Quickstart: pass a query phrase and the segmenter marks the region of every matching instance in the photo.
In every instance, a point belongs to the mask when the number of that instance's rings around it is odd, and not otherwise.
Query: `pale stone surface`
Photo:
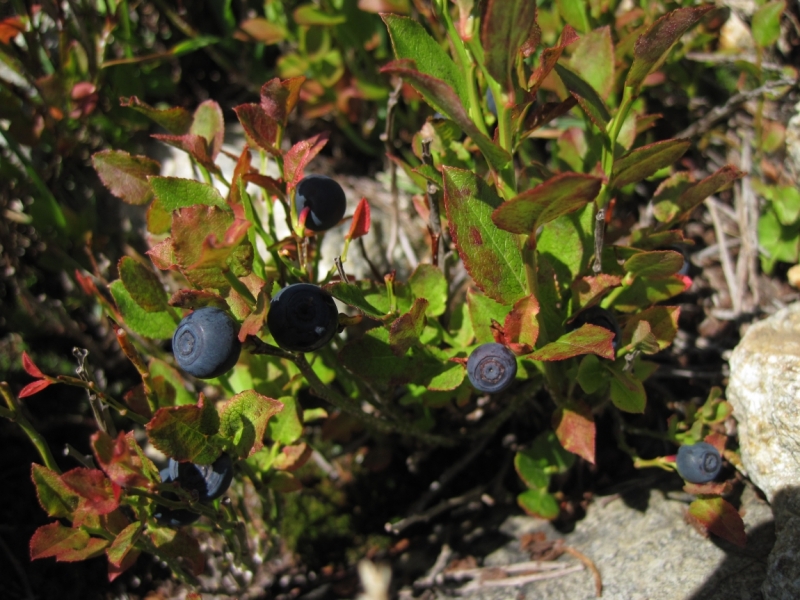
[[[739,424],[738,432],[742,461],[749,477],[767,496],[771,501],[778,490],[800,483],[800,304],[795,304],[751,326],[732,354],[730,361],[730,380],[727,391],[727,398],[734,408],[734,416]]]
[[[795,115],[789,120],[786,131],[786,141],[787,159],[786,161],[796,178],[800,178],[800,102],[795,107]]]
[[[775,516],[775,524],[776,542],[769,557],[767,575],[762,587],[762,591],[765,599],[774,600],[796,600],[800,595],[800,543],[800,500],[799,487],[795,486],[790,488],[784,488],[777,493],[773,501],[773,509]]]
[[[603,577],[603,600],[761,600],[760,590],[767,568],[767,558],[774,541],[772,513],[768,505],[748,486],[743,493],[741,502],[748,540],[746,549],[739,549],[716,538],[705,538],[683,520],[691,497],[682,493],[669,493],[656,489],[633,492],[604,504],[600,501],[589,505],[586,518],[578,522],[574,531],[565,535],[556,532],[548,522],[523,516],[509,517],[500,530],[513,539],[485,558],[483,566],[503,566],[530,560],[528,554],[521,550],[518,539],[521,534],[539,531],[547,533],[549,539],[563,537],[566,543],[591,559]],[[587,569],[558,578],[530,583],[518,588],[490,589],[458,596],[472,600],[542,599],[553,600],[590,600],[595,598],[594,580]],[[573,556],[564,555],[558,561],[579,564]],[[438,591],[434,597],[445,600],[456,597]]]

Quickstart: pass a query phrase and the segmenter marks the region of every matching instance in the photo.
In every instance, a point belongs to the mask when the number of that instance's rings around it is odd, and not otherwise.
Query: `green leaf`
[[[195,205],[215,206],[221,208],[227,208],[225,201],[219,192],[212,185],[193,180],[171,177],[158,177],[149,178],[150,184],[163,209],[169,211],[173,211],[178,209]]]
[[[577,101],[592,122],[604,133],[606,132],[606,126],[610,120],[611,116],[601,97],[596,90],[579,75],[558,62],[555,66],[555,70],[570,93]]]
[[[213,36],[204,36],[200,35],[183,41],[178,43],[169,50],[169,54],[175,57],[178,57],[217,43],[220,41],[220,38]]]
[[[156,161],[144,156],[133,156],[126,152],[117,150],[103,150],[92,155],[92,163],[100,179],[109,191],[127,203],[134,205],[145,205],[153,196],[153,191],[147,177],[159,174],[161,165]]]
[[[592,394],[600,390],[607,384],[608,378],[608,373],[597,356],[593,354],[587,354],[581,361],[578,370],[577,381],[583,391],[587,394]]]
[[[542,225],[554,220],[560,216],[578,210],[596,197],[602,184],[602,180],[594,176],[567,172],[555,176],[502,204],[492,214],[492,221],[503,230],[519,234],[532,234]]]
[[[623,333],[623,343],[627,344],[632,338],[638,323],[643,321],[649,324],[651,332],[658,344],[658,349],[662,350],[667,348],[672,342],[678,330],[678,321],[680,314],[680,307],[674,306],[655,306],[633,315],[626,321]]]
[[[612,344],[614,333],[602,327],[589,324],[585,324],[578,329],[565,334],[557,340],[546,345],[532,353],[528,358],[543,361],[553,361],[564,360],[579,355],[591,353],[610,360],[614,360],[614,352]]]
[[[41,506],[49,516],[57,518],[71,518],[78,505],[80,497],[62,482],[58,474],[44,466],[33,463],[31,471],[32,480],[36,488],[37,497]]]
[[[658,277],[663,277],[676,274],[683,266],[684,262],[684,258],[682,254],[678,252],[670,250],[664,250],[660,251],[647,251],[635,254],[623,263],[623,267],[626,272],[635,276]]]
[[[117,536],[106,551],[109,562],[113,565],[119,567],[128,554],[133,550],[136,542],[143,529],[143,524],[139,522],[134,522],[123,529]]]
[[[418,70],[414,61],[406,59],[395,61],[381,68],[381,73],[388,73],[395,74],[409,81],[433,108],[449,117],[471,138],[481,151],[488,163],[498,171],[503,171],[511,161],[511,155],[496,144],[488,137],[479,130],[470,117],[454,88],[442,80],[423,73]]]
[[[126,256],[119,261],[118,268],[121,280],[133,300],[144,310],[149,313],[166,311],[167,301],[166,293],[157,275],[150,269],[134,259]]]
[[[587,31],[573,46],[568,66],[604,98],[608,98],[614,87],[614,51],[610,27],[606,25],[592,31]],[[581,0],[577,4],[584,4]]]
[[[546,258],[555,272],[562,291],[566,291],[569,285],[583,272],[594,250],[594,204],[588,204],[576,212],[561,216],[548,224],[541,233],[537,241],[537,249],[542,257]],[[544,298],[538,297],[544,313],[549,308],[546,304]]]
[[[691,144],[690,140],[684,139],[671,139],[647,145],[636,149],[623,156],[614,162],[613,169],[614,175],[610,184],[611,187],[619,188],[642,180],[652,175],[662,168],[672,165],[687,151]]]
[[[688,217],[694,209],[708,197],[723,189],[744,176],[743,172],[730,165],[726,165],[711,175],[699,182],[687,185],[679,183],[677,187],[673,189],[658,190],[654,199],[654,215],[656,219],[663,223],[669,224],[681,217]]]
[[[517,502],[521,509],[530,516],[551,520],[557,518],[560,512],[559,506],[554,496],[548,493],[546,489],[529,489],[517,496]]]
[[[741,548],[746,547],[746,536],[742,517],[734,507],[724,499],[720,497],[698,498],[689,505],[689,515],[698,521],[704,528]]]
[[[209,155],[212,161],[214,160],[221,149],[224,136],[224,121],[222,111],[218,103],[213,100],[206,100],[199,105],[195,111],[189,133],[195,135],[202,137],[206,142]]]
[[[219,433],[222,437],[227,438],[232,441],[236,455],[241,458],[245,458],[261,449],[263,445],[263,439],[269,419],[280,412],[285,407],[279,401],[262,395],[253,390],[247,390],[236,395],[221,405],[219,415],[220,422]]]
[[[472,172],[444,166],[444,201],[450,226],[450,233],[467,270],[477,285],[484,293],[503,304],[513,304],[527,293],[526,275],[517,237],[496,227],[491,219],[492,213],[502,202],[494,190]]]
[[[759,218],[758,228],[759,245],[769,254],[768,258],[762,257],[762,261],[767,260],[765,270],[769,273],[777,261],[796,263],[798,259],[798,251],[800,247],[800,224],[789,226],[783,226],[773,210],[768,210]]]
[[[446,51],[430,36],[422,25],[413,19],[393,14],[383,13],[381,17],[386,25],[389,33],[394,53],[397,59],[409,59],[414,61],[416,69],[423,75],[438,80],[454,91],[463,106],[467,104],[467,97],[463,74],[459,69]]]
[[[676,275],[665,277],[652,278],[646,277],[637,277],[631,285],[622,290],[613,303],[614,308],[622,312],[632,312],[640,308],[644,308],[673,297],[687,290],[691,285],[691,279],[685,276]]]
[[[797,225],[800,217],[800,190],[792,186],[779,186],[775,188],[773,195],[772,207],[781,224],[785,226],[792,226]]]
[[[534,460],[538,462],[548,475],[566,473],[573,466],[575,459],[575,455],[564,449],[558,440],[554,431],[548,430],[540,434],[536,437],[528,450],[524,451]]]
[[[175,319],[166,311],[152,312],[145,311],[131,296],[120,279],[109,284],[109,289],[126,325],[138,334],[148,338],[162,340],[171,338],[176,327]]]
[[[532,454],[530,450],[525,450],[516,453],[514,460],[515,469],[518,475],[529,488],[538,488],[546,490],[549,485],[550,476],[545,469],[547,465],[545,461],[538,457]]]
[[[530,36],[532,31],[536,28],[536,3],[528,0],[487,0],[484,5],[481,20],[481,44],[484,50],[484,66],[491,76],[508,90],[513,90],[514,86],[512,77],[521,47]]]
[[[330,14],[324,11],[312,4],[304,4],[295,9],[293,16],[295,21],[298,25],[309,26],[315,25],[324,26],[330,26],[345,23],[347,20],[346,16],[341,14]]]
[[[206,402],[202,394],[197,404],[176,407],[160,408],[146,427],[150,441],[158,450],[180,462],[188,461],[200,464],[210,464],[222,453],[222,448],[218,441],[212,437],[219,432],[220,424],[219,416],[213,406]]]
[[[192,115],[182,107],[173,107],[165,109],[157,109],[139,100],[136,96],[129,97],[120,99],[120,106],[131,108],[145,115],[172,134],[177,135],[182,135],[188,132],[192,124]]]
[[[590,407],[583,402],[576,402],[556,410],[553,416],[553,426],[557,437],[563,448],[583,458],[589,462],[595,465],[595,449],[596,427]]]
[[[615,364],[609,367],[606,367],[613,377],[611,380],[611,399],[613,404],[621,411],[632,413],[643,413],[646,405],[646,395],[642,382],[637,379],[633,374],[624,371]]]
[[[586,2],[583,0],[557,0],[558,10],[563,20],[580,32],[587,33],[591,28],[586,11]]]
[[[385,284],[367,280],[346,283],[338,282],[323,286],[333,297],[359,310],[368,316],[378,319],[383,319],[389,313],[390,305],[388,294]],[[406,312],[410,309],[412,302],[405,285],[395,281],[394,288],[397,312]]]
[[[625,81],[625,87],[632,87],[637,91],[648,74],[654,70],[665,60],[672,45],[679,39],[709,11],[713,9],[714,5],[695,6],[677,9],[659,18],[636,42],[634,48],[634,59]]]
[[[426,316],[437,317],[441,315],[445,312],[447,301],[447,282],[441,270],[430,264],[422,263],[416,268],[409,279],[408,284],[414,297],[418,299],[423,298],[428,301],[428,306],[426,312]]]
[[[54,522],[40,527],[35,531],[30,541],[30,554],[31,560],[49,557],[55,557],[58,562],[77,562],[100,555],[110,542],[104,539],[92,538],[81,528],[67,528],[58,522]]]
[[[389,332],[389,344],[392,350],[397,356],[401,356],[414,344],[418,342],[426,323],[425,314],[429,302],[423,298],[416,299],[409,312],[405,313],[399,317],[391,324]]]
[[[780,23],[781,17],[786,9],[786,3],[782,0],[776,1],[768,2],[759,8],[753,15],[751,23],[751,30],[755,41],[760,47],[765,48],[772,45],[777,42],[780,36]]]
[[[513,307],[510,305],[504,305],[497,302],[488,296],[469,288],[467,294],[467,301],[469,316],[475,336],[476,343],[480,344],[494,341],[491,326],[493,320],[502,324]]]
[[[463,302],[455,306],[450,316],[448,326],[450,332],[444,332],[444,338],[447,343],[454,348],[460,348],[470,345],[475,336],[474,331],[469,313],[469,306],[467,302]],[[484,298],[505,310],[508,307],[503,307],[487,297],[481,296]]]
[[[300,412],[300,408],[294,396],[283,396],[277,400],[283,404],[283,409],[267,422],[267,434],[270,439],[285,445],[292,444],[298,440],[302,435],[303,431],[303,418]]]

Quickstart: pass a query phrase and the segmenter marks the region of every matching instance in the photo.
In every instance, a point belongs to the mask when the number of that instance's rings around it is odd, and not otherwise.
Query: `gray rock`
[[[731,375],[726,397],[734,408],[734,416],[739,423],[738,431],[742,462],[751,480],[772,500],[779,490],[795,485],[800,481],[800,303],[796,303],[751,326],[733,352],[729,362]]]
[[[800,596],[800,546],[798,542],[800,538],[800,495],[797,487],[780,490],[773,499],[773,508],[775,515],[776,542],[769,557],[767,574],[762,590],[765,599],[773,600],[794,600]]]
[[[716,538],[705,538],[683,520],[691,496],[681,493],[668,493],[661,490],[641,490],[616,498],[601,499],[588,507],[586,518],[578,522],[574,531],[565,535],[558,533],[549,522],[522,516],[509,517],[500,529],[514,539],[485,558],[483,566],[503,566],[530,560],[519,544],[519,535],[536,531],[546,532],[549,539],[563,537],[566,544],[591,559],[601,574],[604,600],[761,600],[760,588],[767,570],[767,556],[774,541],[771,509],[749,486],[742,495],[742,506],[748,541],[747,547],[742,550]],[[591,573],[586,569],[551,579],[530,583],[518,588],[484,589],[457,597],[473,600],[539,599],[558,600],[589,600],[595,598],[595,585]],[[564,554],[557,562],[581,565],[572,555]],[[456,597],[440,593],[435,597],[444,600]]]

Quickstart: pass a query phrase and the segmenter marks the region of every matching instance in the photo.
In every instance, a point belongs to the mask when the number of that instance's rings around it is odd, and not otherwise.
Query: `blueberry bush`
[[[302,4],[289,16],[281,3],[267,1],[265,16],[246,20],[241,30],[265,44],[294,39],[298,45],[279,60],[279,76],[265,81],[256,101],[232,109],[246,137],[231,175],[219,167],[225,128],[222,107],[210,99],[193,109],[151,106],[132,94],[121,103],[164,129],[152,137],[189,154],[197,179],[163,176],[158,160],[116,149],[97,150],[91,160],[102,185],[124,202],[146,208],[147,256],[132,253],[118,261],[117,279],[109,282],[96,270],[77,269],[73,277],[113,324],[118,344],[142,381],[119,397],[106,392],[85,368],[76,377],[46,374],[26,353],[23,368],[35,379],[16,394],[3,383],[4,415],[21,426],[41,455],[31,472],[42,507],[55,521],[38,529],[30,543],[31,557],[75,561],[106,554],[109,580],[131,567],[142,552],[154,555],[186,582],[196,583],[206,564],[191,524],[202,524],[225,542],[235,563],[249,566],[276,546],[277,525],[266,538],[253,532],[252,521],[280,522],[283,495],[303,491],[297,472],[318,450],[313,424],[349,421],[376,440],[400,438],[408,448],[465,448],[486,443],[510,420],[536,408],[546,422],[514,454],[522,511],[554,520],[562,510],[553,477],[568,472],[577,461],[594,465],[601,416],[613,414],[618,445],[636,466],[677,471],[697,497],[689,512],[704,528],[741,546],[745,543],[742,519],[726,498],[730,482],[717,483],[724,460],[738,464],[722,427],[732,410],[714,387],[704,405],[673,415],[653,436],[680,448],[675,454],[643,459],[628,441],[624,420],[648,409],[644,383],[658,366],[650,359],[673,344],[681,312],[674,298],[689,289],[684,224],[707,197],[727,191],[744,173],[730,164],[697,178],[683,158],[695,143],[688,137],[661,139],[649,89],[669,77],[688,77],[680,58],[715,44],[722,13],[711,5],[669,4],[669,10],[634,9],[619,16],[601,3],[502,0],[434,2],[427,7],[398,2],[381,2],[387,12],[359,16],[379,29],[349,30],[349,35],[375,34],[394,57],[362,52],[368,40],[347,38],[353,2],[332,2],[330,12]],[[360,99],[385,102],[386,152],[396,195],[399,177],[413,190],[414,221],[428,242],[429,261],[360,280],[347,274],[352,242],[372,235],[370,198],[348,198],[336,179],[313,171],[330,135],[291,138],[292,113],[305,102],[318,108],[353,86],[360,89]],[[86,463],[63,473],[20,402],[56,384],[86,389],[98,427]],[[392,114],[403,101],[428,104],[430,116],[400,142]],[[331,230],[346,232],[333,264],[323,262],[320,243]],[[624,214],[645,189],[651,218],[634,223]],[[333,119],[353,136],[345,109]],[[167,461],[159,468],[144,448],[156,449]],[[780,222],[798,219],[774,205]],[[774,42],[767,31],[760,37],[762,50]],[[774,11],[761,17],[765,29],[776,19]],[[751,69],[747,73],[764,84],[767,74]]]

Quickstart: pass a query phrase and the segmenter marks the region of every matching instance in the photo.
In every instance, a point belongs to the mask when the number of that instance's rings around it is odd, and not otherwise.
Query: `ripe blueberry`
[[[176,509],[158,505],[154,514],[156,521],[163,525],[174,527],[191,524],[199,519],[200,514],[184,508]],[[173,481],[170,475],[170,469],[168,467],[160,471],[161,479],[163,483],[169,483]],[[166,492],[162,494],[165,499],[176,501],[180,498],[175,494],[170,492]]]
[[[598,306],[594,306],[580,312],[566,327],[568,332],[578,329],[585,324],[589,324],[599,326],[609,330],[614,334],[612,341],[612,346],[615,352],[618,350],[621,337],[621,333],[619,325],[613,313]]]
[[[701,484],[714,480],[721,470],[722,462],[720,454],[714,446],[705,442],[700,442],[692,445],[682,446],[678,449],[676,464],[679,475],[689,483]]]
[[[201,379],[208,379],[220,376],[232,368],[236,364],[242,347],[238,339],[236,325],[227,313],[217,308],[205,307],[196,310],[183,319],[173,335],[172,344],[173,353],[179,366],[189,374]]]
[[[303,352],[309,352],[320,348],[331,340],[338,328],[338,312],[332,296],[317,286],[307,283],[291,284],[280,291],[272,298],[267,318],[267,325],[278,346],[287,350]]]
[[[473,386],[481,392],[494,393],[500,392],[508,388],[514,380],[517,369],[517,364],[515,356],[507,347],[498,343],[486,343],[477,347],[470,355],[467,362],[467,371],[469,379]]]
[[[231,483],[233,475],[233,464],[229,454],[223,453],[211,465],[199,465],[187,462],[178,462],[171,458],[167,468],[170,479],[186,490],[196,492],[201,503],[219,498],[227,490]]]
[[[325,231],[335,226],[343,218],[346,208],[346,198],[342,187],[334,180],[329,177],[321,175],[310,175],[303,178],[296,187],[295,204],[298,215],[305,207],[309,207],[310,211],[305,222],[305,227],[313,231]]]

